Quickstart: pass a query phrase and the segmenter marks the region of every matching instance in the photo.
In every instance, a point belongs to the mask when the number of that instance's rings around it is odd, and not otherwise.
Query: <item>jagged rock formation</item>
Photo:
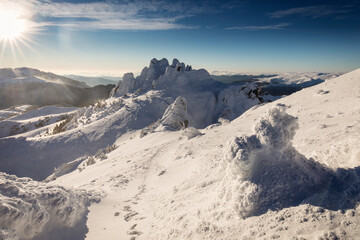
[[[161,91],[164,97],[175,99],[180,96],[186,99],[188,103],[187,111],[192,120],[188,125],[200,128],[205,127],[212,123],[216,122],[221,117],[231,120],[238,116],[251,107],[264,101],[258,93],[258,87],[254,84],[235,84],[231,86],[212,80],[210,75],[205,69],[194,70],[188,65],[173,58],[171,66],[167,59],[151,59],[149,67],[144,68],[139,76],[135,78],[133,73],[128,73],[123,76],[123,80],[112,90],[111,97],[122,97],[131,94],[143,94],[149,91]]]

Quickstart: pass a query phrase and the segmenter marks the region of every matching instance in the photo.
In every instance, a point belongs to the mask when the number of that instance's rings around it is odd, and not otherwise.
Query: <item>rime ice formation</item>
[[[170,66],[167,59],[160,60],[152,59],[149,66],[144,68],[139,76],[135,78],[132,73],[125,74],[123,78],[113,90],[111,94],[112,97],[120,97],[134,93],[139,94],[147,92],[151,90],[161,91],[164,97],[175,99],[180,96],[184,97],[188,103],[188,113],[192,119],[190,125],[199,128],[203,128],[212,123],[217,121],[219,117],[233,119],[238,116],[251,107],[262,102],[262,98],[258,94],[258,89],[256,85],[252,84],[248,84],[244,86],[232,85],[231,86],[212,80],[210,75],[205,69],[193,70],[191,66],[181,63],[175,58]]]
[[[172,104],[168,107],[160,121],[160,124],[164,126],[164,128],[169,128],[174,130],[178,130],[187,128],[189,124],[190,120],[190,118],[187,113],[187,103],[186,99],[182,97],[178,97],[174,102],[173,104]]]
[[[225,156],[227,164],[226,177],[224,178],[220,198],[225,201],[233,203],[234,208],[241,217],[246,217],[263,214],[268,210],[275,210],[297,205],[303,202],[310,202],[314,204],[320,204],[325,205],[320,200],[325,198],[330,199],[328,195],[328,191],[336,191],[337,201],[331,201],[325,206],[332,208],[344,207],[352,203],[347,203],[346,196],[342,194],[343,189],[340,191],[334,190],[337,184],[342,185],[344,177],[348,176],[349,179],[358,179],[358,174],[336,174],[327,167],[318,163],[312,159],[308,159],[297,151],[292,145],[291,141],[293,138],[298,127],[297,118],[287,114],[284,106],[278,106],[269,110],[266,115],[260,118],[258,122],[254,125],[254,135],[237,137],[229,141]],[[349,190],[359,193],[359,190],[351,189],[356,185],[349,187]],[[354,184],[354,180],[349,181]],[[333,185],[328,183],[337,183]]]
[[[60,186],[49,186],[43,183],[37,182],[29,178],[18,178],[13,175],[8,175],[4,173],[0,173],[0,221],[1,225],[0,230],[0,239],[32,239],[38,235],[43,233],[50,232],[55,229],[70,229],[78,225],[83,220],[87,213],[87,207],[91,201],[97,200],[99,197],[92,197],[83,191],[79,191],[69,190]]]
[[[226,153],[227,167],[227,174],[224,185],[229,185],[226,189],[231,191],[231,194],[225,191],[222,197],[229,201],[228,196],[231,195],[231,199],[234,203],[239,214],[243,217],[260,214],[265,212],[269,209],[276,209],[298,204],[315,193],[322,189],[331,177],[330,170],[313,161],[312,159],[307,159],[293,148],[291,142],[298,127],[297,118],[286,114],[284,107],[276,107],[269,110],[265,116],[261,117],[254,127],[254,135],[248,136],[236,137],[228,143],[228,149]]]

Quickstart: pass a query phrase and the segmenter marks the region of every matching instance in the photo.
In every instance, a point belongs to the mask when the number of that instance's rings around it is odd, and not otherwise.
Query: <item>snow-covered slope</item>
[[[130,131],[140,130],[148,127],[162,118],[167,108],[179,97],[186,100],[187,104],[186,111],[188,115],[186,126],[199,128],[203,128],[221,119],[232,120],[254,105],[260,104],[263,100],[259,94],[257,86],[252,84],[240,84],[228,85],[217,82],[211,79],[209,74],[205,69],[194,70],[175,59],[171,66],[166,59],[159,60],[153,59],[148,67],[144,68],[141,75],[135,78],[132,73],[125,74],[122,81],[112,91],[111,98],[88,107],[80,109],[77,113],[59,123],[58,129],[53,125],[41,129],[42,133],[38,131],[15,135],[14,137],[0,138],[0,147],[7,150],[0,152],[0,159],[2,163],[0,170],[8,173],[40,179],[44,179],[51,174],[54,168],[64,163],[72,161],[82,156],[95,154],[98,150],[114,143],[118,137]],[[2,136],[8,136],[11,130],[5,132]],[[24,168],[19,169],[18,164],[24,164]],[[13,151],[13,149],[23,149],[23,151]],[[25,132],[21,130],[15,133]],[[60,132],[53,136],[54,132]]]
[[[250,82],[255,83],[261,86],[261,92],[268,93],[274,96],[278,96],[289,95],[304,88],[316,85],[325,81],[326,80],[334,78],[341,74],[335,73],[330,73],[302,72],[297,73],[291,72],[287,72],[289,73],[248,74],[217,75],[212,75],[213,79],[226,83],[243,82]]]
[[[50,125],[53,129],[56,125],[55,124],[68,118],[76,112],[77,108],[71,107],[64,107],[48,106],[28,111],[22,114],[9,117],[4,120],[0,121],[0,138],[5,137],[22,134],[20,135],[28,137],[35,136],[48,135]],[[9,110],[3,110],[5,112]]]
[[[20,106],[16,106],[6,109],[4,109],[0,110],[0,120],[2,120],[15,116],[19,115],[32,109],[36,108],[35,106],[29,105],[22,105]]]
[[[36,69],[25,68],[7,69],[0,69],[0,109],[8,108],[21,105],[32,105],[40,107],[50,105],[71,106],[82,107],[94,103],[98,100],[107,98],[114,84],[105,86],[102,85],[90,88],[85,83],[61,76],[56,75],[52,73],[40,71]]]
[[[141,138],[136,132],[115,141],[118,148],[108,154],[106,160],[97,160],[90,166],[58,178],[52,183],[86,189],[102,189],[106,195],[100,203],[91,206],[87,225],[90,229],[85,239],[125,239],[133,237],[140,239],[288,239],[296,238],[315,239],[357,239],[359,234],[360,214],[359,204],[360,200],[360,154],[359,150],[360,140],[360,69],[265,105],[254,107],[230,123],[223,125],[216,124],[208,127],[191,139],[187,138],[187,130],[175,132],[156,131]]]
[[[193,70],[175,60],[171,66],[164,60],[152,62],[137,78],[128,73],[113,91],[112,97],[91,107],[81,109],[61,126],[67,131],[52,135],[36,137],[30,132],[0,139],[0,155],[1,169],[18,174],[43,179],[49,175],[53,167],[58,167],[42,186],[52,187],[61,186],[68,191],[82,192],[87,196],[96,193],[102,196],[101,202],[89,206],[87,218],[82,217],[87,229],[75,236],[80,239],[306,239],[357,239],[359,234],[360,214],[360,142],[360,69],[298,92],[270,103],[260,104],[258,90],[251,85],[228,86],[212,82],[205,70]],[[35,227],[43,238],[52,238],[56,229],[47,232],[41,227]],[[22,236],[22,228],[13,230],[12,234]],[[6,226],[16,225],[16,219],[10,218]],[[31,214],[28,221],[35,221]],[[5,229],[3,235],[11,232]],[[22,198],[15,194],[14,199]]]
[[[269,77],[259,78],[260,81],[275,84],[288,84],[286,85],[295,84],[306,84],[310,86],[323,81],[337,77],[340,74],[322,73],[317,73],[313,72],[305,73],[296,73],[288,72],[290,73],[285,73],[277,74],[273,76]]]

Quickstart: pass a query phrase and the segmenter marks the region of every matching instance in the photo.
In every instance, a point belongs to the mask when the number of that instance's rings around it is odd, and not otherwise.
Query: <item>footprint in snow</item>
[[[328,94],[330,91],[325,90],[327,91],[325,91],[321,89],[322,90],[318,90],[317,93],[317,94],[322,95]]]

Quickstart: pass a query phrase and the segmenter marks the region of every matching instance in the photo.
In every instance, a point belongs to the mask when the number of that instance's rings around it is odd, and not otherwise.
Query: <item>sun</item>
[[[15,13],[16,12],[0,10],[0,39],[5,40],[13,40],[13,39],[21,37],[24,32],[25,32],[27,27],[26,24],[26,20],[21,18],[20,18],[19,14]]]
[[[17,61],[19,53],[24,60],[26,57],[22,49],[25,47],[35,52],[35,49],[30,45],[34,44],[37,45],[37,43],[31,39],[31,35],[36,34],[39,30],[35,22],[34,23],[31,19],[32,16],[30,11],[20,5],[14,4],[17,2],[17,1],[10,0],[15,3],[9,2],[1,2],[4,0],[0,0],[0,63],[9,61],[10,57],[9,53],[12,53],[12,58],[16,63]]]

